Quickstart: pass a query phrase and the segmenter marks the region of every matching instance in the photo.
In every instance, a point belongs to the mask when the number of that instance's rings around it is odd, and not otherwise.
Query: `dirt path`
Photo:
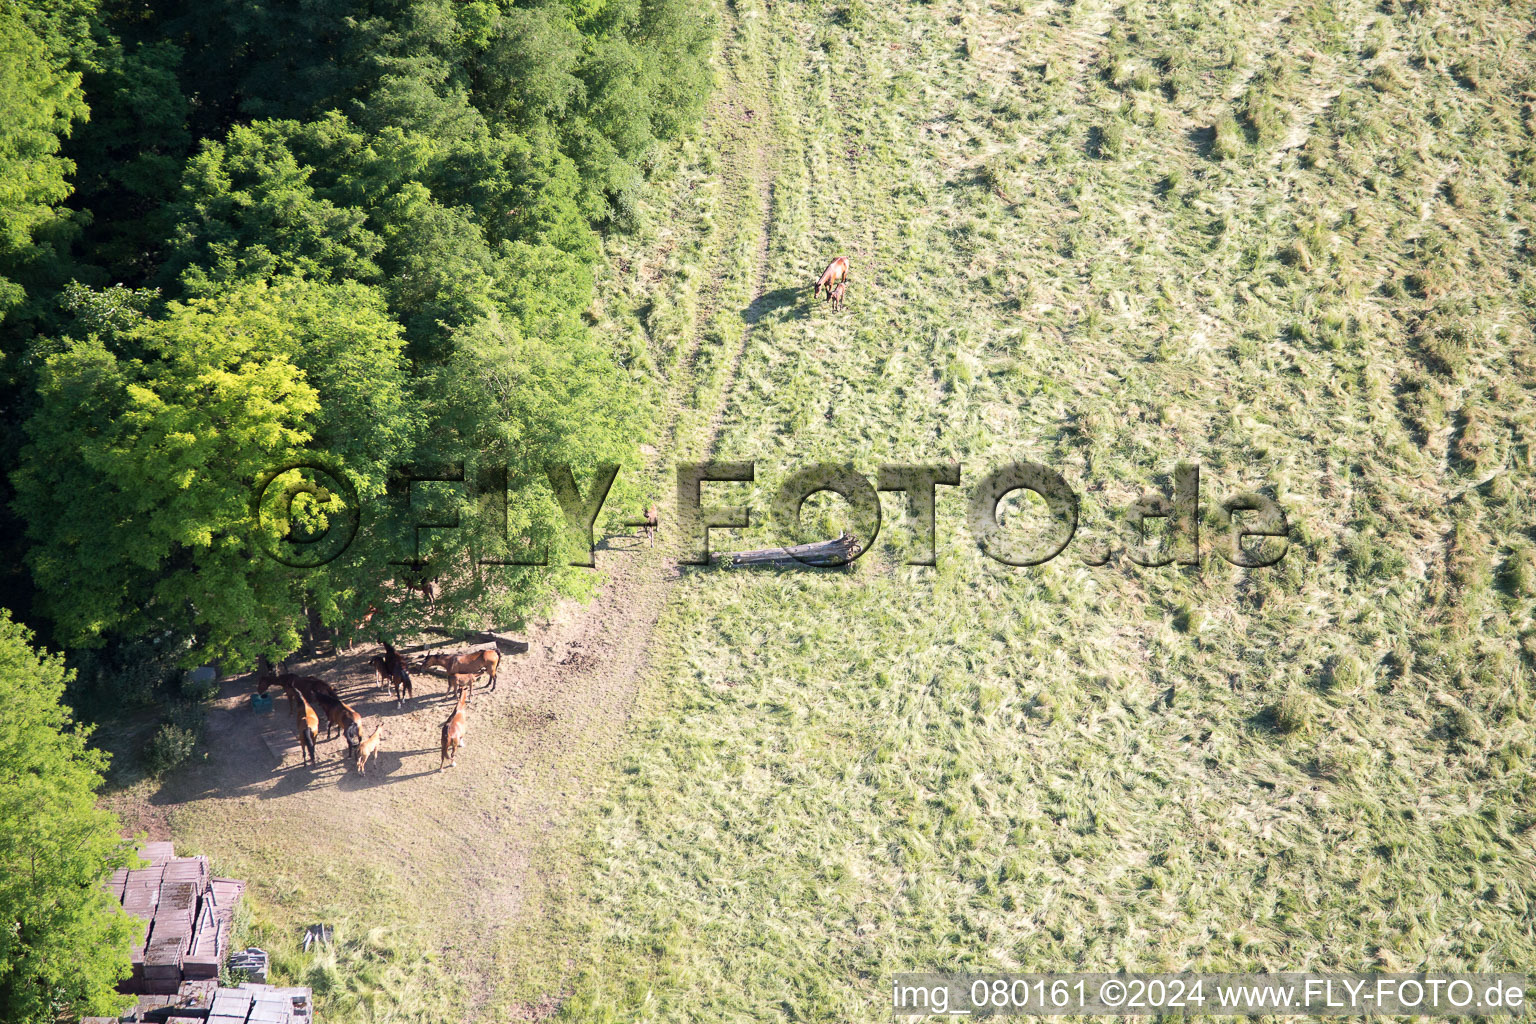
[[[381,871],[400,921],[432,933],[465,981],[471,1018],[538,1019],[554,1005],[509,1002],[505,963],[517,960],[518,924],[541,911],[540,899],[570,866],[560,861],[561,831],[609,772],[647,661],[649,643],[676,576],[664,523],[655,551],[639,537],[612,537],[599,544],[597,561],[607,578],[589,604],[564,601],[528,632],[529,652],[504,659],[498,688],[474,695],[466,746],[455,770],[439,772],[439,731],[452,703],[439,674],[417,673],[415,696],[400,709],[372,681],[367,648],[292,668],[331,679],[345,699],[386,729],[380,755],[364,777],[345,763],[340,739],[320,743],[318,765],[301,766],[295,748],[276,770],[273,749],[287,745],[288,718],[282,697],[270,717],[253,716],[245,680],[231,681],[208,720],[208,763],[170,779],[154,793],[125,794],[113,800],[126,825],[212,854],[223,871],[246,871],[259,900],[277,903],[279,889],[298,883],[290,910],[307,919],[322,913],[306,885],[316,872],[345,876]],[[774,164],[766,92],[744,77],[737,35],[729,22],[724,27],[718,86],[705,121],[705,141],[724,154],[715,173],[724,178],[724,213],[737,230],[720,232],[712,262],[724,268],[701,304],[686,351],[666,389],[666,405],[650,471],[657,480],[669,480],[675,458],[713,451],[728,395],[767,280]],[[279,863],[302,883],[273,873]]]

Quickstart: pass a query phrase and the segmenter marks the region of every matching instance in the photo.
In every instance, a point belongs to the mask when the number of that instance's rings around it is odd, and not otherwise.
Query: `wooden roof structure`
[[[150,865],[136,869],[119,869],[103,884],[138,921],[139,931],[131,957],[132,975],[118,987],[124,992],[157,995],[175,995],[183,981],[216,979],[228,949],[235,905],[244,893],[244,882],[212,877],[206,856],[176,858],[170,842],[151,842],[140,852]]]
[[[264,1024],[314,1024],[312,990],[302,987],[282,987],[264,984],[244,983],[235,988],[222,988],[216,979],[182,982],[175,994],[141,995],[137,1005],[130,1014],[121,1018],[92,1017],[82,1019],[81,1024]]]

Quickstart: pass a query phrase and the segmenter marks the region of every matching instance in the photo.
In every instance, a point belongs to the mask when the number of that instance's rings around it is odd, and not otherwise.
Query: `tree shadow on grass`
[[[296,745],[291,743],[291,719],[282,697],[267,714],[253,714],[248,702],[252,681],[248,675],[224,681],[219,705],[209,709],[204,744],[209,756],[166,775],[146,800],[152,807],[182,804],[204,799],[254,796],[262,800],[282,798],[312,788],[336,785],[342,788],[358,788],[353,758],[347,755],[341,737],[317,740],[317,764],[301,763]],[[344,687],[343,696],[373,722],[389,723],[423,710],[435,713],[453,702],[440,676],[413,671],[414,695],[397,709],[390,695],[370,685]],[[416,776],[400,774],[400,759],[412,753],[436,753],[436,748],[420,751],[390,751],[386,745],[369,765],[368,777],[374,775],[374,765],[382,762],[381,781],[399,781]],[[286,742],[286,760],[279,764],[263,737],[274,732]]]

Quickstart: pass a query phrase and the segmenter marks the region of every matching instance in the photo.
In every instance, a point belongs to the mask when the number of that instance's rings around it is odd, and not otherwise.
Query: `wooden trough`
[[[852,561],[863,549],[855,536],[845,533],[834,539],[784,548],[759,549],[722,556],[722,564],[735,567],[772,568],[794,568],[806,566],[821,568],[841,567]]]

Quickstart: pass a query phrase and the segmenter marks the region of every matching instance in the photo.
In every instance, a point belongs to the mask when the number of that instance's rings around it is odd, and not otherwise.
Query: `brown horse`
[[[649,546],[654,548],[654,538],[659,522],[659,514],[656,505],[651,505],[644,511],[643,526],[644,533],[648,540]]]
[[[397,708],[401,705],[403,697],[412,696],[412,681],[404,660],[392,646],[386,642],[384,653],[370,658],[369,662],[375,674],[375,682],[387,684],[395,697]]]
[[[369,657],[369,664],[373,671],[375,684],[390,689],[390,683],[386,669],[386,659],[384,654]]]
[[[836,286],[830,293],[830,299],[834,309],[839,310],[843,308],[847,282],[844,280],[838,282]]]
[[[499,650],[487,649],[453,654],[435,654],[427,656],[418,666],[419,671],[434,668],[443,668],[450,677],[456,675],[468,675],[474,677],[489,675],[488,691],[495,692],[500,658]]]
[[[467,727],[467,719],[466,704],[468,696],[467,687],[460,695],[454,711],[441,727],[441,752],[440,769],[455,766],[457,752],[462,748]]]
[[[256,683],[256,693],[263,694],[274,685],[284,688],[293,687],[309,701],[315,701],[317,694],[337,698],[336,691],[325,681],[317,677],[299,676],[289,673],[277,675],[267,673],[259,676]]]
[[[472,695],[472,690],[477,674],[470,672],[463,673],[449,673],[447,677],[447,689],[456,694],[463,693]]]
[[[359,774],[364,774],[367,760],[376,754],[383,734],[383,723],[381,722],[366,739],[361,742],[356,756],[356,767]]]
[[[813,291],[813,295],[819,295],[824,289],[828,299],[831,299],[833,290],[838,283],[847,281],[848,275],[848,260],[846,256],[839,256],[832,261],[817,281]]]
[[[355,756],[356,750],[361,741],[361,724],[363,716],[353,708],[337,698],[316,694],[316,705],[318,710],[326,716],[326,728],[325,739],[330,740],[333,730],[340,730],[346,742],[348,755]]]
[[[415,579],[406,579],[402,581],[407,590],[414,594],[419,594],[427,605],[430,613],[435,615],[436,610],[435,605],[442,592],[441,586],[435,580]]]
[[[319,726],[318,718],[314,710],[299,691],[292,684],[281,684],[293,703],[295,718],[294,725],[296,737],[301,748],[301,762],[317,763],[316,742]]]

